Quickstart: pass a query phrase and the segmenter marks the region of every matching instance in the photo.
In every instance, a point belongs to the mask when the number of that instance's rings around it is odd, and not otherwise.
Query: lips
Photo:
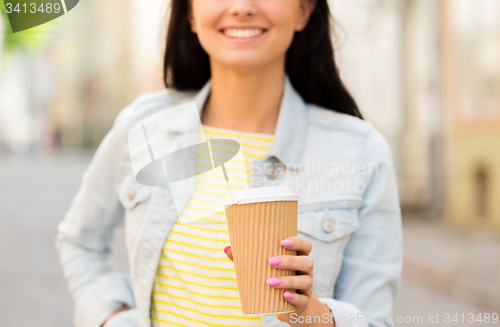
[[[259,36],[267,31],[266,29],[258,28],[225,28],[221,30],[221,31],[225,36],[233,38],[242,39],[246,39]]]

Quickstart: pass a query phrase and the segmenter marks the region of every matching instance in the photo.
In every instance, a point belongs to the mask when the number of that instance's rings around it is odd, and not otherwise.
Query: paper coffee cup
[[[265,187],[234,191],[229,193],[227,198],[222,203],[225,208],[229,234],[243,314],[258,314],[291,312],[295,310],[295,306],[286,301],[283,295],[285,291],[296,293],[291,289],[277,289],[265,283],[268,278],[295,275],[295,271],[277,269],[271,266],[268,261],[269,257],[280,255],[297,255],[296,251],[288,250],[281,245],[281,241],[287,237],[297,235],[297,213],[299,196],[290,189],[283,187]]]

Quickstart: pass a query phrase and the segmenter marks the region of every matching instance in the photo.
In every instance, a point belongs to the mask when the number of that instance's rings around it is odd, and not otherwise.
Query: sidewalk
[[[404,235],[404,249],[405,257],[404,261],[403,278],[420,282],[455,297],[463,299],[478,306],[492,310],[500,313],[500,235],[493,232],[468,232],[460,231],[441,222],[427,221],[421,218],[408,218],[403,221]]]

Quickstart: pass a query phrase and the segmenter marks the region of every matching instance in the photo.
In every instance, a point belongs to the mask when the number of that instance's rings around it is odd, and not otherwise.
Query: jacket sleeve
[[[117,189],[129,161],[126,143],[125,126],[126,117],[132,109],[133,103],[120,113],[116,119],[112,128],[102,141],[82,179],[80,187],[64,219],[58,226],[57,230],[56,245],[64,273],[75,302],[74,323],[76,327],[99,327],[116,310],[124,304],[134,308],[134,300],[131,285],[128,274],[118,272],[113,270],[110,258],[110,245],[114,228],[123,222],[124,209],[117,197]]]
[[[343,321],[337,321],[337,327],[358,326],[392,326],[392,313],[398,289],[402,267],[402,237],[401,216],[396,178],[391,151],[386,141],[374,128],[369,134],[364,152],[366,156],[366,163],[372,170],[369,176],[359,213],[360,228],[352,234],[345,250],[342,265],[335,288],[335,299],[319,299],[330,308],[334,316]]]

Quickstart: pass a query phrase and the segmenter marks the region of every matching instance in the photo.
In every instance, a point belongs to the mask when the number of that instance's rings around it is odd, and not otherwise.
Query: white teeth
[[[257,36],[263,33],[263,29],[225,29],[224,28],[223,33],[227,36],[235,38],[249,38]]]

